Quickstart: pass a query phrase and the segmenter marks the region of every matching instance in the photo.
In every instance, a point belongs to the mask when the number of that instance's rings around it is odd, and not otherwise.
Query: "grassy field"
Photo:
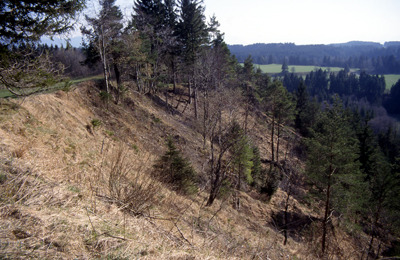
[[[262,65],[254,64],[255,68],[260,68],[264,73],[275,74],[279,73],[282,71],[281,67],[283,66],[280,64],[274,64]],[[305,66],[299,66],[295,65],[291,66],[289,64],[289,72],[292,72],[292,68],[294,67],[295,73],[308,73],[316,69],[328,70],[328,67]],[[387,74],[383,76],[385,76],[386,86],[386,90],[389,91],[393,84],[395,84],[400,78],[400,74]],[[330,67],[330,71],[333,72],[337,72],[343,69],[344,68],[334,67]],[[350,70],[352,71],[356,71],[359,69],[354,68]]]
[[[265,73],[273,74],[282,72],[282,65],[280,64],[274,64],[262,65],[254,64],[254,67],[259,68]],[[296,74],[297,73],[308,73],[316,69],[328,70],[328,67],[307,66],[300,65],[289,65],[289,72],[292,72],[292,68],[294,68]],[[338,72],[344,68],[334,67],[330,67],[330,71],[334,72]]]
[[[387,74],[385,75],[384,75],[386,83],[386,90],[390,90],[393,84],[394,85],[400,78],[400,74]]]

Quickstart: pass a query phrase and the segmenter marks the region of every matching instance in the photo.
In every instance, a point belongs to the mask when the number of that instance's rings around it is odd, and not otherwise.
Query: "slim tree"
[[[322,232],[321,251],[323,255],[326,250],[326,244],[328,228],[331,214],[341,203],[341,199],[345,200],[349,189],[354,185],[353,181],[355,181],[359,175],[359,165],[356,161],[357,155],[357,143],[352,137],[352,133],[348,126],[348,119],[342,108],[340,100],[337,97],[333,106],[326,109],[320,116],[316,127],[312,132],[312,138],[307,139],[308,149],[308,158],[306,168],[309,180],[318,190],[323,192],[324,212],[322,223]]]
[[[189,96],[189,104],[192,100],[192,89],[194,89],[194,96],[196,100],[196,86],[193,75],[194,75],[193,66],[197,56],[201,48],[208,41],[208,32],[205,20],[203,2],[200,0],[182,0],[178,2],[180,12],[177,25],[177,33],[178,39],[182,47],[182,57],[188,74]]]
[[[253,165],[253,151],[250,144],[248,137],[245,135],[244,131],[236,121],[231,130],[231,131],[235,132],[239,134],[240,140],[234,145],[233,150],[236,155],[233,162],[233,168],[237,176],[236,190],[240,192],[242,188],[242,182],[249,184],[253,183],[252,172],[251,172]],[[240,211],[240,200],[238,196],[236,196],[236,209]]]
[[[101,0],[99,1],[101,8],[99,14],[95,17],[90,17],[86,15],[85,18],[89,26],[81,26],[81,32],[96,49],[99,54],[102,64],[103,69],[103,73],[106,84],[106,89],[107,93],[110,93],[109,84],[109,76],[110,57],[112,45],[120,34],[123,27],[122,22],[123,17],[119,7],[115,5],[115,0]]]
[[[279,157],[278,155],[279,151],[279,146],[281,134],[281,130],[282,124],[287,122],[292,119],[293,110],[293,106],[291,100],[287,91],[283,86],[282,82],[276,80],[270,85],[268,85],[266,98],[265,99],[267,112],[270,116],[271,120],[271,141],[270,139],[271,147],[271,166],[270,171],[272,168],[273,162],[278,161]],[[275,145],[275,140],[276,142],[276,148]],[[274,132],[277,131],[277,133]]]
[[[282,74],[286,74],[289,73],[289,69],[286,59],[284,59],[281,69],[282,70]]]

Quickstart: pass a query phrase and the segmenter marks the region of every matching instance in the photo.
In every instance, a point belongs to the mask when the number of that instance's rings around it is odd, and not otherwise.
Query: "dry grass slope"
[[[152,165],[165,150],[165,141],[168,135],[172,135],[179,149],[189,156],[197,172],[205,173],[207,154],[203,149],[201,135],[193,130],[193,112],[188,108],[184,114],[176,113],[170,114],[151,97],[132,92],[121,105],[109,104],[108,109],[98,96],[98,91],[92,83],[86,82],[67,94],[61,91],[51,94],[31,96],[23,100],[0,100],[0,259],[216,259],[316,259],[309,249],[316,241],[291,238],[287,246],[283,246],[283,236],[276,226],[274,218],[283,209],[282,204],[286,197],[284,192],[279,190],[269,203],[264,203],[243,192],[239,194],[243,205],[240,211],[234,209],[230,197],[216,201],[212,207],[204,207],[207,198],[206,183],[201,183],[199,193],[191,197],[185,197],[175,193],[151,177]],[[251,117],[252,138],[259,143],[262,157],[269,158],[268,138],[265,134],[266,128]],[[292,210],[315,219],[319,215],[292,198]],[[350,239],[340,239],[341,248],[352,248]],[[349,253],[341,256],[350,259],[356,256]],[[94,124],[95,120],[102,124]]]

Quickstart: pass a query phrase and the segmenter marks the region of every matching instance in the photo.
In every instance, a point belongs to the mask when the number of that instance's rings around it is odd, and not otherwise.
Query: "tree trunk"
[[[175,62],[173,60],[172,65],[173,81],[173,93],[176,94],[176,73],[175,69],[176,70],[175,66]]]
[[[280,143],[281,127],[280,128],[281,120],[281,115],[279,114],[277,125],[277,139],[276,156],[276,161],[279,162],[279,147]]]
[[[245,119],[244,134],[247,134],[248,122],[249,106],[249,86],[247,85],[246,91],[247,97],[246,108],[245,115]]]
[[[374,239],[376,236],[376,231],[375,231],[379,221],[380,217],[380,213],[381,209],[382,199],[380,199],[379,202],[377,210],[375,214],[375,218],[374,222],[372,226],[372,233],[367,254],[367,256],[366,260],[368,260],[372,250],[373,250],[373,245]]]
[[[166,89],[165,93],[166,101],[166,105],[167,111],[169,111],[168,102],[168,89]]]
[[[274,139],[275,123],[275,116],[274,118],[275,107],[273,107],[272,114],[272,119],[271,136],[271,159],[270,170],[270,174],[272,171],[273,163],[275,159],[274,150]]]
[[[197,91],[195,86],[194,91],[194,106],[195,114],[195,118],[198,119],[198,108],[197,95]]]
[[[203,148],[204,150],[206,146],[207,130],[207,126],[208,110],[207,101],[208,103],[207,95],[205,91],[204,95],[203,106],[203,139]]]
[[[323,230],[321,247],[322,253],[323,254],[325,253],[326,245],[327,226],[328,218],[330,207],[330,198],[331,182],[331,178],[333,173],[332,164],[330,166],[330,171],[328,181],[328,185],[326,194],[325,209],[324,217],[323,222]]]
[[[113,66],[114,67],[114,71],[118,87],[121,83],[121,77],[120,72],[118,68],[117,64],[114,63]]]
[[[192,102],[192,83],[190,77],[189,80],[188,85],[189,91],[189,95],[188,104],[191,104]]]
[[[104,38],[103,27],[102,25],[102,30],[101,37],[99,37],[99,41],[101,41],[100,45],[101,45],[100,57],[101,57],[103,66],[103,70],[106,86],[106,90],[108,94],[109,92],[109,83],[107,67],[106,56],[106,48],[104,42]]]
[[[288,244],[287,243],[288,237],[288,231],[287,233],[288,227],[288,217],[289,201],[291,190],[291,173],[288,177],[288,187],[286,200],[285,204],[285,208],[284,225],[284,245]]]
[[[239,195],[241,188],[242,169],[242,164],[240,161],[239,165],[238,176],[237,190],[236,194],[237,192],[236,199],[236,210],[239,211],[240,209],[240,199],[238,195]]]

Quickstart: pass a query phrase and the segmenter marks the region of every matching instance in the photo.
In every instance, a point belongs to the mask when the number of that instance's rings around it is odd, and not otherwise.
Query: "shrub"
[[[94,128],[95,128],[101,125],[102,124],[101,120],[97,119],[93,119],[92,118],[91,123],[93,127]]]
[[[100,91],[99,95],[101,100],[105,102],[110,102],[108,101],[112,100],[112,94],[106,91]]]
[[[143,168],[148,164],[142,158],[131,154],[126,147],[120,144],[116,149],[112,150],[111,154],[107,155],[107,169],[100,171],[105,174],[106,188],[101,190],[108,191],[107,195],[103,194],[99,194],[100,197],[104,197],[111,202],[115,203],[129,213],[136,216],[145,215],[149,209],[157,204],[159,200],[158,195],[160,191],[160,187],[159,183],[151,177],[144,173]]]
[[[268,195],[269,198],[273,197],[272,196],[276,191],[279,185],[280,181],[282,177],[280,170],[278,168],[274,167],[272,170],[268,171],[264,169],[265,179],[264,185],[261,188],[260,193]]]

